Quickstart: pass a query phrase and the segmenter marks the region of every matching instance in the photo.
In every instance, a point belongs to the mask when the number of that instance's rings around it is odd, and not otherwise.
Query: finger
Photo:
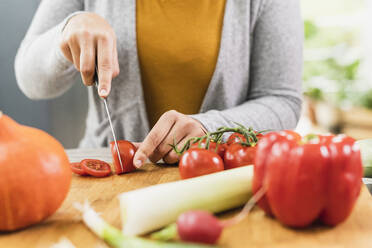
[[[79,72],[80,70],[80,47],[79,42],[75,39],[70,39],[69,42],[69,47],[72,55],[73,63],[75,67]]]
[[[95,62],[95,47],[93,38],[89,37],[86,37],[81,43],[80,65],[80,70],[82,78],[84,84],[88,86],[94,85]]]
[[[73,63],[73,59],[71,51],[67,42],[66,43],[62,43],[60,47],[61,50],[66,59],[72,63]]]
[[[114,65],[113,73],[112,77],[114,78],[118,76],[120,72],[119,64],[118,59],[117,44],[116,40],[114,43],[113,56],[113,67]]]
[[[172,148],[163,158],[164,162],[168,164],[173,164],[178,162],[179,161],[180,155],[178,155]],[[197,132],[193,133],[191,133],[181,140],[177,145],[178,150],[180,150],[186,143],[189,139],[193,137],[197,137],[201,136],[201,134]]]
[[[113,41],[109,38],[105,37],[98,39],[97,46],[98,71],[99,83],[98,92],[101,97],[106,97],[109,95],[111,88],[112,75],[113,67],[113,55],[112,57],[113,49]]]
[[[147,159],[154,151],[167,135],[177,120],[179,114],[175,111],[169,111],[163,114],[142,143],[136,153],[134,157],[134,165],[138,168],[142,166],[142,165]]]
[[[168,134],[163,140],[156,148],[153,153],[149,156],[150,161],[154,163],[158,162],[158,161],[166,155],[173,148],[169,145],[174,143],[178,144],[178,142],[184,138],[187,134],[187,130],[185,130],[183,124],[179,121],[177,121],[169,132]]]
[[[137,150],[141,144],[140,142],[132,142],[132,143],[136,148]]]

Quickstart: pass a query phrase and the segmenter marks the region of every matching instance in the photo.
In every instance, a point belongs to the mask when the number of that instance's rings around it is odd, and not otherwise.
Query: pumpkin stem
[[[0,109],[0,119],[3,115],[3,113]]]

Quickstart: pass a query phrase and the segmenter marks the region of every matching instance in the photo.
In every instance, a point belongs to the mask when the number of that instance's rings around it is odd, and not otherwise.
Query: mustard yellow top
[[[193,114],[198,113],[213,74],[218,56],[225,3],[225,0],[137,0],[137,42],[143,88],[150,125],[153,126],[162,114],[168,110],[174,109],[185,114]]]

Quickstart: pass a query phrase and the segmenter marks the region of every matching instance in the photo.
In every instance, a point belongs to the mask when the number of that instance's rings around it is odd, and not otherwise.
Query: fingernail
[[[142,165],[142,161],[140,160],[136,160],[134,161],[134,165],[136,168],[140,168]]]
[[[105,89],[101,89],[100,92],[101,97],[102,96],[106,96],[107,94],[107,90]]]

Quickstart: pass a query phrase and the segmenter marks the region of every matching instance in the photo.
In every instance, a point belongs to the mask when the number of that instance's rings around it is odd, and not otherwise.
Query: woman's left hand
[[[154,164],[163,158],[164,162],[170,164],[176,163],[179,159],[179,157],[171,147],[170,144],[176,143],[178,147],[182,147],[189,138],[194,137],[199,137],[205,135],[206,131],[202,124],[198,121],[186,115],[180,113],[174,110],[170,110],[162,115],[145,139],[140,145],[134,157],[134,164],[137,168],[141,167],[148,157]]]

